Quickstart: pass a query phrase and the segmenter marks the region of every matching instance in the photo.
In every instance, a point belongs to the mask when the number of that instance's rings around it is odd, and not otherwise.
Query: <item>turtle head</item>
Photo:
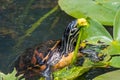
[[[79,33],[80,27],[76,26],[78,25],[77,20],[72,21],[71,23],[69,23],[64,32],[64,34],[62,38],[62,47],[61,45],[62,49],[63,53],[62,51],[63,54],[67,54],[72,51],[73,51],[74,47],[74,43],[76,42],[77,37]]]

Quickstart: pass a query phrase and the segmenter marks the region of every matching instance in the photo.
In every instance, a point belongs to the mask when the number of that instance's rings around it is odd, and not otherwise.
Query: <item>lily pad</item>
[[[116,55],[120,54],[120,43],[116,41],[113,41],[108,48],[108,53],[111,55]]]
[[[87,18],[88,22],[89,22],[89,26],[84,28],[84,31],[82,35],[82,40],[86,40],[94,42],[98,41],[102,41],[108,43],[106,44],[110,44],[112,41],[113,40],[111,36],[108,32],[104,27],[105,26],[101,26],[103,25],[101,24],[97,21],[90,18]]]
[[[118,9],[120,5],[120,0],[59,0],[59,5],[61,8],[63,10],[68,14],[76,18],[86,17],[90,17],[99,21],[103,24],[106,25],[113,25],[113,20]]]
[[[119,41],[120,43],[120,9],[119,9],[116,14],[114,21],[113,36],[115,41]]]
[[[74,67],[70,68],[70,69],[66,67],[67,68],[63,68],[62,70],[54,72],[54,80],[72,80],[78,77],[79,76],[80,76],[84,73],[88,71],[90,68],[86,67]]]
[[[99,76],[93,79],[94,80],[119,80],[120,78],[120,70],[115,70],[117,71],[112,71],[105,74]]]
[[[117,68],[120,68],[120,56],[115,56],[117,57],[113,57],[110,61],[110,65]]]

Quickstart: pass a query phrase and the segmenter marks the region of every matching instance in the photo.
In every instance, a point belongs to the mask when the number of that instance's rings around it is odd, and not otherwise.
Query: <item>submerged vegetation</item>
[[[39,19],[34,23],[33,23],[29,29],[25,31],[25,35],[21,36],[18,40],[19,40],[15,47],[21,46],[20,45],[28,35],[29,37],[33,31],[35,31],[36,28],[39,27],[39,26],[43,21],[45,19],[53,13],[58,9],[58,6],[56,6],[56,7],[52,9],[52,10],[48,12],[44,15],[42,15],[44,16]]]
[[[78,39],[76,43],[77,44],[75,50],[74,49],[74,54],[75,54],[73,58],[72,65],[70,65],[60,70],[53,72],[54,80],[64,80],[62,79],[66,78],[66,80],[72,80],[83,79],[83,77],[85,74],[85,73],[90,71],[90,69],[102,68],[105,69],[112,68],[119,69],[120,67],[120,23],[120,1],[118,0],[83,0],[85,1],[79,0],[58,0],[59,5],[60,9],[62,9],[66,13],[71,16],[78,19],[80,18],[84,19],[87,23],[87,24],[81,26],[87,26],[80,29]],[[46,13],[32,24],[31,24],[30,28],[27,28],[27,29],[23,31],[24,26],[23,24],[25,17],[26,19],[29,12],[30,7],[34,1],[35,0],[30,0],[28,4],[24,10],[23,17],[20,18],[18,22],[22,23],[22,24],[19,25],[20,32],[23,32],[24,33],[18,38],[17,43],[14,47],[14,48],[18,48],[23,44],[24,40],[30,36],[42,23],[43,21],[51,15],[58,10],[59,10],[58,5]],[[91,56],[81,56],[84,58],[84,62],[80,66],[76,66],[75,62],[77,61],[76,55],[78,54],[79,47],[83,47],[91,50],[94,49],[100,58],[102,54],[102,56],[103,60],[94,62],[90,60],[91,58]],[[110,80],[114,77],[115,80],[117,80],[119,77],[119,70],[118,70],[111,72],[98,76],[92,80],[103,80],[105,79]],[[20,77],[15,77],[16,71],[15,69],[12,73],[6,75],[1,72],[0,75],[0,79],[11,80],[18,80],[19,78]],[[7,33],[6,33],[2,30],[0,30],[1,33],[5,35],[10,34],[14,39],[19,34],[10,29],[11,30]],[[105,29],[105,26],[112,26],[113,28],[113,35],[109,35],[111,34]],[[98,45],[98,47],[85,47],[87,46],[86,43],[93,45]],[[103,50],[101,50],[101,46],[99,47],[100,44],[107,46],[108,47]],[[42,80],[44,80],[44,78],[39,79]],[[91,52],[87,51],[89,52],[88,54]],[[84,23],[79,23],[82,24]],[[84,43],[85,41],[85,45]]]

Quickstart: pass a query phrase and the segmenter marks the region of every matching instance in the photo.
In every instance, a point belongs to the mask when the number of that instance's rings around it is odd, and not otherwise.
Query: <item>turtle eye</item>
[[[75,21],[72,21],[71,26],[72,30],[73,29],[77,27],[77,20],[73,20]]]

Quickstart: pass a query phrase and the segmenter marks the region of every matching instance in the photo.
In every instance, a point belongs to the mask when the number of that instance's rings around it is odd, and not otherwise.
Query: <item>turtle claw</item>
[[[52,76],[47,76],[49,77],[45,77],[45,80],[53,80]]]
[[[51,71],[51,67],[48,65],[46,69],[42,74],[45,78],[45,80],[53,80],[53,77]]]
[[[67,57],[68,55],[68,53],[65,53],[64,56]]]

